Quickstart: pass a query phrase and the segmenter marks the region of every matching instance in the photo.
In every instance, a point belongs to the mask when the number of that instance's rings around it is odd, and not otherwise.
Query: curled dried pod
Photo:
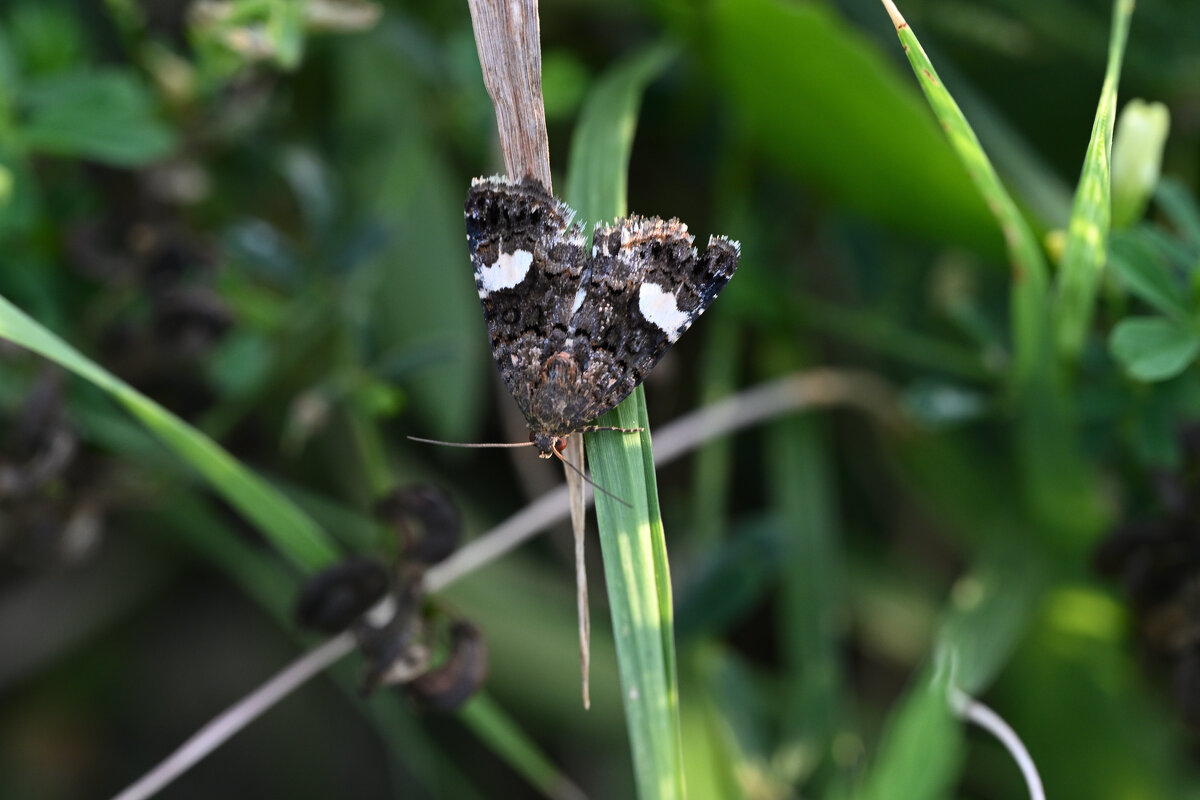
[[[426,672],[408,683],[407,690],[417,703],[429,710],[444,712],[452,711],[460,707],[476,693],[482,685],[487,673],[487,654],[486,643],[480,630],[469,622],[459,620],[451,626],[449,655],[440,666]]]
[[[423,484],[396,489],[376,505],[376,516],[395,528],[400,536],[404,557],[412,562],[429,565],[442,561],[457,549],[462,533],[462,519],[458,508],[448,493],[436,486]]]
[[[401,574],[391,596],[392,601],[386,622],[379,623],[364,619],[354,628],[360,650],[366,660],[361,691],[365,695],[382,686],[408,682],[428,669],[430,654],[426,641],[427,629],[422,616],[423,592],[420,573]]]
[[[294,616],[298,625],[308,629],[334,635],[348,628],[387,594],[390,583],[388,571],[380,562],[368,558],[354,557],[331,566],[311,577],[302,588],[295,607]]]

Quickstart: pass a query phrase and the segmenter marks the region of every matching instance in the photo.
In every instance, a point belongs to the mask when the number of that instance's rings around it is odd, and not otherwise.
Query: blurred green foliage
[[[1200,133],[1194,123],[1200,16],[1167,0],[1145,0],[1133,14],[1125,57],[1109,61],[1112,8],[1057,0],[915,0],[900,7],[1014,203],[1048,274],[1046,329],[1025,340],[1047,393],[1017,381],[1019,296],[999,225],[928,104],[882,7],[851,2],[541,3],[547,113],[556,186],[579,185],[581,209],[606,208],[571,137],[586,106],[635,52],[658,54],[636,118],[626,190],[630,211],[683,218],[700,239],[719,231],[743,242],[743,266],[721,298],[645,384],[652,426],[770,378],[818,366],[866,370],[888,381],[909,424],[901,432],[842,409],[779,419],[660,471],[660,502],[674,577],[683,756],[689,797],[1024,797],[1016,767],[994,742],[953,720],[943,701],[951,684],[983,698],[1023,736],[1053,798],[1200,797],[1194,758],[1200,713],[1193,586],[1200,564],[1194,533],[1195,422],[1200,402]],[[524,430],[495,375],[468,265],[460,206],[470,179],[502,164],[465,4],[278,0],[11,0],[0,7],[0,297],[0,334],[38,338],[90,380],[66,379],[20,348],[0,348],[0,798],[69,798],[112,794],[296,653],[296,632],[285,617],[300,571],[333,552],[395,550],[370,508],[395,483],[445,485],[478,536],[561,476],[528,454],[429,450],[403,435],[508,442]],[[489,700],[462,718],[421,717],[391,693],[362,703],[331,687],[353,685],[355,663],[295,695],[180,781],[180,796],[572,797],[541,755],[590,797],[631,797],[634,781],[607,608],[595,590],[592,711],[580,710],[569,538],[559,530],[452,585],[437,601],[476,622],[490,644]],[[1106,66],[1121,76],[1112,111],[1139,97],[1170,109],[1168,133],[1131,131],[1138,168],[1120,169],[1123,125],[1117,122],[1111,168],[1089,176],[1115,203],[1108,245],[1097,249],[1095,302],[1076,347],[1059,350],[1051,338],[1057,269],[1078,178],[1108,151],[1094,143]],[[182,465],[230,463],[140,398],[144,395],[219,444],[259,478],[209,474],[221,496]],[[50,442],[75,442],[58,471],[13,490]],[[167,440],[164,448],[113,397]]]

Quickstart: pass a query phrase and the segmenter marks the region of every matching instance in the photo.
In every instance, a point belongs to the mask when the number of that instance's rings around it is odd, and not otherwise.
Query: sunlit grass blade
[[[1012,276],[1011,303],[1015,380],[1019,386],[1033,379],[1043,358],[1048,326],[1048,270],[1038,242],[1014,201],[1003,185],[970,125],[940,78],[916,37],[890,0],[882,0],[896,26],[898,35],[922,89],[958,157],[999,223],[1006,243]]]
[[[639,796],[643,798],[683,798],[684,790],[678,690],[670,582],[651,451],[649,430],[643,391],[640,387],[623,403],[599,421],[603,425],[645,428],[641,435],[606,432],[587,435],[587,451],[595,482],[623,500],[624,504],[597,492],[596,515],[601,542],[628,729]],[[572,147],[566,198],[588,221],[611,220],[626,213],[626,173],[639,104],[645,87],[669,61],[674,50],[662,47],[643,52],[616,68],[597,84],[581,116]]]
[[[1031,514],[1052,534],[1074,549],[1087,546],[1104,523],[1104,513],[1078,446],[1074,413],[1064,392],[1062,374],[1054,360],[1049,301],[1049,282],[1047,265],[1037,239],[1001,181],[961,110],[938,76],[930,60],[892,0],[883,0],[921,87],[956,153],[997,219],[1005,239],[1011,273],[1010,305],[1013,358],[1009,380],[1017,407],[1015,446],[1021,460],[1021,476]]]
[[[1114,3],[1112,28],[1106,72],[1081,174],[1076,193],[1059,270],[1057,304],[1055,317],[1056,341],[1060,356],[1074,360],[1085,343],[1104,266],[1111,219],[1111,196],[1110,161],[1120,73],[1134,5],[1134,0],[1118,0]]]
[[[95,363],[0,296],[0,336],[47,358],[97,386],[114,398],[179,456],[205,477],[218,492],[260,530],[280,552],[304,569],[313,569],[334,559],[336,552],[321,529],[291,501],[241,464],[206,436]]]
[[[948,797],[962,767],[964,742],[960,723],[954,717],[948,700],[952,671],[949,664],[941,664],[932,678],[928,670],[918,675],[914,685],[896,707],[889,720],[876,758],[857,795],[862,800],[889,800],[900,797],[910,800],[939,800]]]
[[[940,653],[953,654],[954,671],[953,686],[973,696],[984,691],[1007,662],[1034,614],[1048,584],[1044,563],[1033,551],[1011,541],[997,539],[980,554],[972,571],[957,581],[951,596],[948,613],[940,625],[937,648]]]

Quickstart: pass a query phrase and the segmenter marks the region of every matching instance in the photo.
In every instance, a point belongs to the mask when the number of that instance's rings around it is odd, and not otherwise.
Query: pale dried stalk
[[[507,175],[514,181],[528,175],[536,178],[553,194],[541,82],[541,56],[537,0],[469,0],[470,12],[485,86],[493,102]],[[585,513],[583,473],[586,464],[581,435],[571,435],[563,458],[578,471],[564,466],[575,542],[583,706],[589,708],[590,622],[585,565]]]
[[[1012,756],[1017,764],[1024,780],[1031,800],[1045,800],[1046,796],[1039,772],[1030,754],[1018,735],[995,711],[958,689],[952,689],[950,695],[951,706],[958,716],[983,728],[993,735]]]
[[[590,608],[588,600],[588,589],[585,551],[585,524],[588,495],[586,495],[582,472],[585,456],[583,437],[577,434],[569,437],[564,458],[580,468],[579,472],[569,469],[565,469],[567,490],[570,501],[570,513],[574,537],[577,590],[577,607],[579,630],[579,642],[581,662],[581,684],[582,702],[585,709],[590,709]]]
[[[468,0],[485,86],[493,102],[507,174],[515,181],[529,174],[542,182],[548,189],[552,188],[541,78],[541,57],[537,0]]]

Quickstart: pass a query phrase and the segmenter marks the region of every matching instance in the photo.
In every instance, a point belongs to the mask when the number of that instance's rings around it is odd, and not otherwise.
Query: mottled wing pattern
[[[571,223],[575,213],[531,177],[513,184],[502,176],[473,180],[465,206],[467,236],[477,289],[483,306],[494,355],[504,381],[526,417],[531,420],[531,394],[548,356],[562,349],[572,315],[574,298],[586,265],[581,225]]]
[[[589,267],[577,291],[578,307],[570,321],[568,338],[583,374],[583,384],[593,387],[578,415],[585,422],[601,416],[628,396],[685,330],[702,314],[733,275],[740,255],[738,244],[723,237],[711,237],[705,253],[698,254],[685,224],[678,221],[632,216],[595,229]]]

